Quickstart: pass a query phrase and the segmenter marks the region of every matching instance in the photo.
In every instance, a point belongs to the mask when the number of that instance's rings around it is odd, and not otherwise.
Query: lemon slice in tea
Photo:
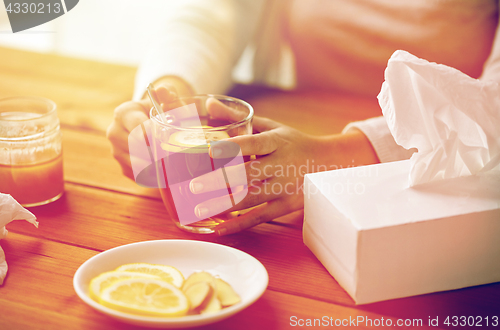
[[[189,304],[188,300],[184,294],[178,287],[159,279],[138,278],[131,278],[129,279],[119,280],[102,290],[100,297],[100,303],[103,305],[119,311],[141,315],[165,317],[183,316],[189,311]]]
[[[167,143],[162,143],[161,146],[163,150],[174,152],[180,152],[181,150],[184,152],[193,153],[202,152],[206,153],[210,142],[219,141],[230,137],[225,131],[199,131],[189,132],[191,131],[179,131],[172,134],[169,138]]]
[[[133,272],[152,275],[160,277],[161,279],[178,287],[182,286],[184,278],[181,272],[174,267],[165,265],[161,265],[145,263],[133,263],[131,264],[126,264],[118,267],[115,271],[120,271]]]

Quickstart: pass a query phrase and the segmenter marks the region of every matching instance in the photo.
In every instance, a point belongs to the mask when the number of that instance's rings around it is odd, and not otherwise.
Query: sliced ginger
[[[201,271],[203,272],[196,272],[190,275],[184,282],[182,288],[183,292],[189,297],[188,292],[198,287],[203,282],[211,288],[211,293],[207,294],[201,303],[192,304],[191,309],[194,313],[198,311],[202,314],[212,313],[220,310],[224,307],[227,307],[235,304],[241,301],[240,297],[228,283],[219,278],[214,276],[207,272]],[[200,299],[201,294],[195,298]]]
[[[183,291],[187,297],[190,303],[191,311],[197,308],[214,292],[212,286],[206,282],[198,282],[193,284]]]
[[[212,286],[215,291],[216,287],[216,284],[215,279],[210,273],[203,271],[199,272],[196,272],[191,274],[184,282],[182,286],[182,290],[184,291],[190,287],[192,285],[201,282],[205,282]]]
[[[223,280],[219,278],[215,278],[215,280],[217,287],[217,297],[223,307],[231,306],[241,301],[241,299],[239,296],[229,284]]]
[[[220,311],[222,308],[220,301],[218,300],[216,292],[213,292],[209,298],[208,296],[208,301],[204,307],[200,310],[200,314],[205,314],[214,313]]]

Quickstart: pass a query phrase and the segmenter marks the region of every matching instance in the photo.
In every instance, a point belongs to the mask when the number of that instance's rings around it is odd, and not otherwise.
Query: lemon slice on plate
[[[165,265],[152,264],[146,263],[132,263],[130,264],[126,264],[118,267],[115,271],[128,272],[132,272],[152,275],[160,277],[163,280],[176,286],[177,287],[181,287],[184,281],[184,278],[181,272],[174,267]]]
[[[89,293],[92,298],[97,301],[99,300],[99,296],[103,289],[109,286],[113,283],[119,280],[133,278],[142,277],[146,278],[159,279],[159,277],[157,276],[139,273],[118,271],[108,271],[110,272],[105,272],[97,276],[91,280],[89,287]]]
[[[100,300],[101,304],[116,310],[134,314],[154,316],[165,317],[183,316],[189,311],[189,304],[188,300],[181,290],[177,287],[160,279],[138,278],[131,278],[116,281],[106,288],[101,291]]]

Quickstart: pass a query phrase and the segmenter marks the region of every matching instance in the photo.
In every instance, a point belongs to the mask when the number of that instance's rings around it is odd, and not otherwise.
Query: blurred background
[[[161,34],[164,24],[180,4],[184,5],[191,0],[80,0],[75,8],[57,19],[33,28],[13,34],[10,25],[5,6],[0,3],[0,47],[7,47],[45,53],[50,53],[78,58],[125,65],[138,66],[145,53],[155,40],[155,36]],[[243,55],[239,63],[233,70],[233,77],[237,82],[248,83],[251,79],[251,50],[247,50]],[[287,74],[284,79],[292,83],[291,77]]]
[[[47,52],[74,57],[122,64],[137,65],[146,49],[153,41],[154,32],[169,15],[182,0],[81,0],[74,9],[62,16],[52,21],[25,31],[12,34],[4,4],[0,4],[0,47],[9,47],[42,52]]]

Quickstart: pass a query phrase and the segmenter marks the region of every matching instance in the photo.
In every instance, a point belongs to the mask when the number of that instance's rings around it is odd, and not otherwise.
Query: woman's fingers
[[[253,126],[256,131],[261,132],[260,134],[250,135],[240,135],[227,140],[236,143],[240,146],[243,155],[265,155],[275,151],[278,147],[278,139],[273,130],[282,126],[278,123],[269,119],[256,116],[253,119]],[[229,107],[213,97],[207,100],[207,109],[210,115],[215,118],[227,120],[231,122],[236,122],[245,119],[248,113]],[[216,144],[211,149],[211,153],[214,158],[226,158],[223,148],[219,148]]]
[[[121,124],[128,132],[132,131],[135,127],[148,120],[148,116],[146,114],[146,110],[142,103],[130,101],[122,104],[117,107],[114,112],[114,120],[113,124]]]
[[[115,108],[113,121],[107,130],[107,136],[112,145],[112,152],[114,157],[119,163],[125,175],[134,180],[131,164],[131,159],[135,169],[144,167],[148,162],[152,162],[151,156],[145,145],[147,145],[147,137],[150,131],[151,122],[149,120],[149,113],[152,106],[151,100],[147,97],[139,101],[130,101],[122,104]],[[160,102],[174,107],[183,106],[180,102],[174,87],[169,86],[167,87],[161,86],[155,89],[157,95]]]
[[[185,106],[185,104],[180,99],[175,87],[171,86],[159,86],[161,87],[156,87],[152,93],[163,112],[165,112]],[[148,100],[151,105],[148,110],[152,107],[152,102]],[[182,113],[179,110],[177,114]]]
[[[237,109],[229,107],[220,101],[214,98],[209,98],[206,102],[207,111],[214,118],[227,120],[231,122],[236,122],[245,119],[249,114],[245,111],[241,111]],[[279,123],[267,118],[257,116],[253,116],[253,125],[254,129],[258,132],[262,132],[270,130],[277,128],[281,126]]]
[[[227,195],[226,195],[208,200],[199,204],[195,208],[195,213],[200,220],[207,218],[209,216],[226,212],[246,209],[275,199],[277,196],[270,194],[262,194],[258,193],[260,188],[255,187],[257,186],[251,186],[246,190],[241,189],[241,190],[232,194],[232,198],[236,204],[234,207]]]
[[[267,131],[257,134],[253,135],[247,135],[237,136],[227,140],[235,143],[239,145],[241,149],[242,155],[265,155],[269,154],[273,152],[278,148],[279,144],[278,138],[273,130]],[[222,152],[217,150],[216,144],[211,150],[212,156],[213,154],[216,159],[215,155],[223,155]]]
[[[160,87],[156,89],[158,97],[161,103],[162,109],[165,112],[185,106],[185,103],[181,101],[175,89],[168,89],[165,87]],[[192,115],[190,114],[186,114],[186,117]]]
[[[262,181],[255,180],[251,182],[246,193],[242,192],[239,194],[235,194],[234,198],[236,205],[230,210],[241,210],[250,208],[261,204],[265,202],[269,202],[273,200],[292,197],[297,194],[298,190],[295,184],[282,180],[284,179],[275,177],[268,180]]]
[[[124,116],[128,118],[121,124],[115,120],[107,129],[107,137],[111,142],[113,149],[113,154],[120,153],[126,153],[124,154],[132,153],[136,156],[146,159],[150,158],[148,153],[145,149],[146,141],[148,133],[151,129],[149,120],[141,123],[142,118],[140,113],[133,112],[129,112]],[[129,131],[122,125],[126,122],[130,123],[128,125],[133,126],[135,121],[140,123]]]
[[[271,221],[274,218],[267,215],[268,211],[268,204],[264,204],[258,206],[247,213],[233,219],[229,220],[218,226],[216,232],[218,236],[222,236],[236,233],[252,227],[265,222]]]
[[[272,201],[276,199],[289,198],[293,198],[302,194],[300,183],[288,182],[282,178],[278,178],[277,177],[265,181],[253,180],[245,190],[243,186],[231,187],[232,199],[235,204],[233,207],[229,206],[229,209],[226,204],[222,205],[222,201],[227,199],[227,195],[205,201],[197,205],[195,210],[204,210],[207,212],[202,212],[196,213],[201,215],[200,219],[202,219],[208,214],[218,214],[227,211],[231,211],[247,209],[263,203]],[[225,185],[222,189],[228,189]],[[194,188],[191,184],[189,188]]]
[[[113,121],[110,125],[107,130],[106,135],[108,139],[111,143],[114,149],[121,150],[127,150],[128,152],[128,143],[127,141],[128,137],[128,133],[124,127],[119,122],[115,121]]]
[[[247,177],[244,163],[234,166],[221,168],[192,179],[189,186],[191,192],[195,194],[205,193],[222,189],[226,189],[229,187],[235,187],[245,185],[247,185]]]
[[[160,103],[164,103],[172,101],[174,98],[178,98],[177,95],[175,88],[171,87],[160,86],[160,87],[155,88],[155,92],[158,100]]]
[[[220,119],[226,120],[230,122],[237,122],[245,119],[248,115],[247,111],[242,111],[228,106],[223,103],[215,98],[208,98],[206,102],[206,106],[207,110],[211,117],[215,118]]]
[[[292,209],[290,204],[294,202],[282,197],[281,199],[276,199],[256,207],[247,213],[235,218],[229,220],[217,226],[217,235],[222,236],[239,232],[262,223],[268,222],[279,217],[295,211],[296,207]]]
[[[149,129],[149,117],[147,116],[149,100],[142,100],[138,102],[126,102],[118,106],[115,110],[113,121],[107,130],[107,137],[112,145],[112,153],[114,157],[119,163],[124,174],[129,178],[134,179],[131,163],[131,158],[133,158],[135,164],[141,164],[142,160],[151,162],[149,152],[144,148],[146,136],[144,131]]]
[[[190,185],[190,191],[195,194],[204,193],[227,188],[229,186],[230,188],[245,185],[252,185],[256,182],[271,178],[275,174],[273,171],[274,166],[266,159],[259,159],[232,166],[224,167],[225,174],[220,167],[217,171],[209,172],[191,180]]]
[[[144,112],[142,105],[136,102],[126,102],[115,109],[115,116],[114,120],[108,128],[107,131],[107,137],[112,145],[112,153],[114,157],[119,163],[124,174],[134,180],[131,166],[129,153],[130,141],[135,141],[133,137],[130,139],[129,135],[131,131],[133,131],[135,127],[140,126],[143,122],[148,120],[148,118]]]
[[[252,135],[244,135],[236,136],[226,140],[238,144],[243,155],[266,155],[272,153],[278,148],[281,141],[279,134],[276,134],[281,125],[278,123],[268,119],[259,117],[254,117],[254,128],[262,132],[260,133]],[[216,144],[215,144],[210,151],[214,158],[225,158],[226,156],[225,150]],[[220,145],[223,147],[226,145],[222,144]]]

